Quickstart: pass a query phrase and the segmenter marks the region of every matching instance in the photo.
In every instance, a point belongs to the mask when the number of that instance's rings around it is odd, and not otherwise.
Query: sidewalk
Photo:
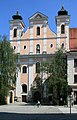
[[[69,113],[70,115],[70,107],[64,106],[57,106],[57,107],[62,113],[67,114]],[[77,113],[77,105],[73,105],[72,107],[71,105],[71,113]]]
[[[43,105],[39,106],[39,107],[38,109],[36,104],[33,104],[35,105],[23,102],[16,102],[14,103],[12,105],[12,103],[8,105],[0,106],[0,111],[8,111],[12,112],[27,113],[52,113],[50,114],[55,113],[71,114],[70,113],[70,107],[64,106],[54,106],[48,105],[50,106]],[[75,106],[71,106],[71,113],[77,113],[77,105],[73,105]]]
[[[29,105],[29,103],[23,102],[16,102],[8,104],[8,106],[22,106]]]

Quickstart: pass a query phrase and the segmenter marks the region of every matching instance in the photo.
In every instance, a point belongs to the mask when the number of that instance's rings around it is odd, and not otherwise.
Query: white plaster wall
[[[16,83],[16,95],[17,97],[21,97],[21,91],[20,78],[20,70],[18,70],[18,73]]]
[[[13,40],[13,30],[10,30],[10,40]]]
[[[45,38],[48,36],[46,34],[47,32],[47,27],[45,25],[43,29],[44,37]],[[44,38],[43,43],[43,51],[46,51],[46,38],[45,40]]]
[[[57,43],[57,48],[60,48],[60,38],[59,39],[58,37],[60,37],[60,30],[60,26],[57,26]]]
[[[33,66],[32,62],[33,64],[33,59],[30,58],[29,61],[29,69],[28,70],[30,71],[28,72],[29,74],[28,73],[29,77],[28,84],[29,82],[28,86],[29,84],[28,89],[30,92],[31,85],[33,82]]]
[[[74,83],[74,67],[73,69],[74,65],[74,59],[73,58],[69,58],[68,56],[67,61],[67,74],[68,78],[67,76],[68,84],[70,85]]]
[[[17,41],[17,53],[20,53],[21,45],[20,47],[20,42],[22,29],[18,29],[17,31],[18,35],[18,40],[20,41]]]
[[[30,54],[34,53],[33,52],[33,40],[30,40]],[[34,38],[33,37],[33,27],[30,27],[30,39]]]
[[[67,35],[66,42],[66,50],[69,50],[69,25],[65,27],[66,31],[66,37]]]

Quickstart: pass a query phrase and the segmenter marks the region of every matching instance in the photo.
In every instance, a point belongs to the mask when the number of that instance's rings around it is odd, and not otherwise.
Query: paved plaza
[[[77,120],[77,106],[73,106],[71,110],[71,114],[72,113],[70,116],[70,108],[65,106],[45,106],[43,105],[42,107],[42,105],[38,107],[36,105],[32,105],[24,103],[20,103],[16,102],[17,103],[6,105],[1,105],[0,108],[0,120]]]

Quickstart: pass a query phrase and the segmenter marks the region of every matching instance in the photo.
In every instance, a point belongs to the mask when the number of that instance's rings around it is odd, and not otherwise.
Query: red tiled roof
[[[70,41],[69,42],[69,46],[70,50],[76,51],[77,49],[77,28],[70,28],[69,31],[69,37]]]

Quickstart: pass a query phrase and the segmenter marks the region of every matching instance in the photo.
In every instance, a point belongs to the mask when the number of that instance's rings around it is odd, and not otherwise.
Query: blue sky
[[[70,27],[77,27],[77,0],[0,0],[0,35],[7,35],[9,39],[9,20],[12,20],[12,15],[16,14],[17,9],[23,18],[23,20],[26,26],[26,27],[25,31],[28,27],[28,18],[38,11],[46,15],[47,17],[48,15],[48,20],[50,28],[55,32],[56,32],[55,16],[57,16],[57,12],[61,9],[62,5],[64,5],[64,7],[68,12],[69,15],[71,15],[70,23]]]

